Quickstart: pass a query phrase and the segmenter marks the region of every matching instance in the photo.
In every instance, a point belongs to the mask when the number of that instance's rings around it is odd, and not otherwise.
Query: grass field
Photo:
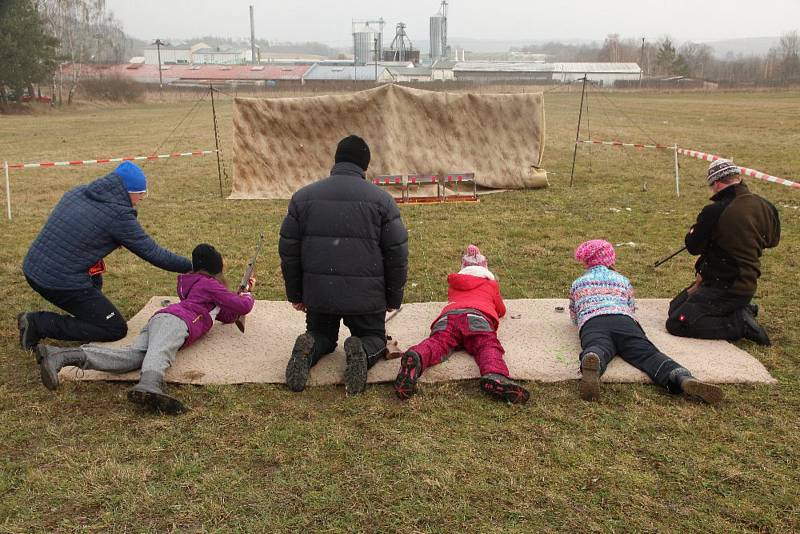
[[[341,387],[312,388],[299,395],[273,385],[174,388],[194,410],[178,419],[141,415],[125,400],[125,384],[67,383],[56,394],[43,389],[34,360],[18,348],[14,316],[18,311],[43,308],[44,302],[26,285],[20,269],[23,256],[57,199],[69,188],[112,170],[108,165],[11,172],[14,219],[0,224],[0,531],[237,531],[492,532],[583,531],[795,532],[800,530],[800,332],[798,328],[800,192],[782,186],[750,181],[751,187],[779,207],[783,229],[782,245],[765,253],[757,301],[774,346],[768,349],[741,342],[780,382],[774,386],[725,386],[726,402],[714,408],[667,394],[650,385],[605,385],[601,404],[580,402],[575,383],[531,384],[531,403],[520,408],[490,401],[470,382],[426,386],[411,402],[399,403],[388,385],[372,387],[362,396],[346,398]],[[445,276],[455,268],[464,245],[477,242],[500,277],[506,298],[563,298],[579,269],[570,256],[581,239],[600,237],[637,246],[618,248],[618,268],[632,278],[640,298],[666,298],[683,288],[692,279],[692,258],[683,254],[657,271],[651,264],[681,246],[684,233],[707,200],[703,163],[682,159],[682,197],[675,198],[672,154],[607,148],[580,148],[574,188],[568,187],[579,93],[547,93],[545,167],[552,172],[550,189],[489,195],[479,205],[409,206],[401,208],[410,236],[409,302],[445,299]],[[788,178],[800,178],[800,154],[797,150],[800,98],[797,92],[724,93],[593,93],[588,100],[591,137],[671,143],[734,157],[738,163]],[[222,249],[232,280],[240,274],[260,230],[266,226],[270,247],[259,265],[258,299],[284,299],[275,243],[286,201],[221,201],[214,159],[206,157],[147,163],[151,194],[140,207],[140,222],[165,246],[187,255],[202,240]],[[149,153],[154,150],[214,148],[209,104],[151,102],[131,107],[83,105],[74,109],[27,116],[0,116],[0,160],[33,161]],[[152,296],[174,291],[174,279],[121,250],[109,258],[106,292],[129,318]],[[219,103],[224,148],[230,156],[232,104],[227,98]]]

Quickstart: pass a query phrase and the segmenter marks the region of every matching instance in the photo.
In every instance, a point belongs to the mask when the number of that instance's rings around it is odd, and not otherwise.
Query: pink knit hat
[[[613,245],[607,241],[597,239],[584,242],[575,250],[575,259],[585,264],[587,268],[601,265],[607,267],[614,265],[616,257],[615,251]]]
[[[481,253],[478,247],[472,244],[470,244],[467,248],[466,252],[462,258],[462,263],[461,268],[472,266],[478,266],[488,268],[488,261]]]

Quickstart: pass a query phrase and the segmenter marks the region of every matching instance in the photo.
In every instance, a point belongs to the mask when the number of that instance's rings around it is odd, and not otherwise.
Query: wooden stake
[[[580,131],[584,104],[585,92],[587,80],[587,74],[585,73],[583,80],[583,85],[582,90],[580,107],[577,130],[574,149],[572,167],[570,181],[570,187],[574,186],[573,185],[574,174],[578,147],[578,143],[580,138]]]

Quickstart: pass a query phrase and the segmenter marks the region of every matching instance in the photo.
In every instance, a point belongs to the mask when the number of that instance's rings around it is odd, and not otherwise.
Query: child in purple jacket
[[[200,244],[192,252],[192,272],[177,276],[177,293],[181,302],[164,307],[154,314],[131,346],[122,348],[87,345],[77,348],[59,348],[40,344],[36,348],[40,361],[42,383],[49,389],[54,390],[59,386],[58,372],[65,365],[120,374],[141,369],[139,383],[128,391],[128,399],[153,411],[175,415],[187,410],[181,402],[163,391],[163,375],[172,364],[179,350],[190,345],[209,331],[215,320],[228,324],[251,311],[255,300],[250,292],[256,280],[252,277],[245,293],[237,294],[228,289],[222,276],[223,258],[212,245]]]

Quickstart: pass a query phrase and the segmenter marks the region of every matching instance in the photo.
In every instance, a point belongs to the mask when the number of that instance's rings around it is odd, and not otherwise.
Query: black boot
[[[345,339],[344,346],[346,357],[345,382],[345,389],[347,394],[352,395],[361,393],[366,390],[368,367],[367,357],[361,341],[358,337],[352,336]]]
[[[311,364],[310,357],[314,347],[314,339],[310,333],[304,333],[297,338],[289,361],[286,370],[286,382],[289,389],[295,392],[303,391],[309,377]]]
[[[83,369],[86,364],[86,355],[82,349],[78,348],[61,348],[40,344],[35,347],[35,352],[37,359],[40,363],[40,374],[43,385],[50,390],[56,390],[59,386],[58,372],[65,366],[74,366]]]
[[[17,323],[19,334],[20,345],[23,350],[33,350],[41,339],[39,336],[34,325],[29,321],[27,312],[17,314]],[[40,359],[37,354],[37,363],[40,363]]]
[[[422,373],[422,366],[421,357],[415,352],[410,350],[405,352],[401,359],[400,368],[394,384],[394,389],[398,398],[402,400],[406,400],[416,393],[416,385],[418,380]]]
[[[582,400],[589,401],[598,401],[600,397],[600,359],[598,355],[592,352],[588,352],[583,357],[581,364],[581,371],[580,396]]]
[[[155,413],[164,413],[170,415],[178,415],[188,410],[179,400],[163,392],[163,374],[153,371],[145,371],[141,373],[140,380],[137,384],[129,390],[127,396],[129,401],[142,406]]]
[[[760,325],[751,311],[746,307],[740,312],[743,319],[744,327],[743,337],[760,345],[766,346],[770,346],[771,342],[764,328]]]
[[[519,384],[507,377],[496,373],[490,373],[480,377],[479,384],[482,390],[493,397],[515,404],[525,404],[529,399],[529,394],[528,390]]]
[[[724,398],[724,393],[718,386],[700,381],[694,377],[684,368],[680,368],[672,371],[669,382],[676,383],[682,392],[691,397],[699,399],[711,405],[721,402]]]

